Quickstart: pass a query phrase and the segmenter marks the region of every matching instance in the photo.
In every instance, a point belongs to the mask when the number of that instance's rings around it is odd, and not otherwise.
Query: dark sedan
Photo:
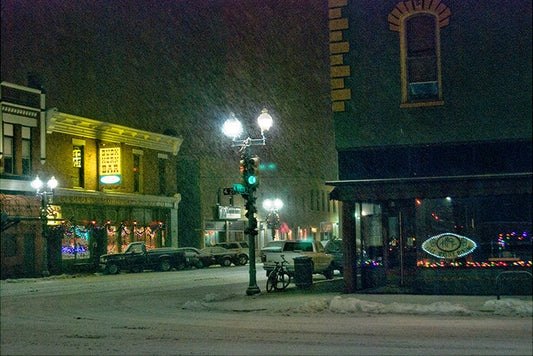
[[[216,263],[215,257],[210,252],[201,250],[193,247],[183,247],[177,249],[182,250],[185,254],[187,265],[188,267],[192,267],[201,268],[210,266]]]

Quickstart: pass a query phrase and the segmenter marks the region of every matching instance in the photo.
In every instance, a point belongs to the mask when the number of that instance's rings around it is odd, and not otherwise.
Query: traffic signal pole
[[[241,194],[245,200],[246,216],[248,219],[248,225],[245,232],[248,237],[249,247],[249,285],[246,291],[246,295],[252,295],[260,293],[260,289],[257,285],[256,278],[256,265],[255,248],[256,236],[258,235],[257,226],[257,220],[255,217],[257,210],[255,206],[256,198],[254,195],[257,187],[257,180],[250,180],[250,177],[255,177],[254,167],[249,145],[244,145],[242,151],[243,168],[244,166],[243,176],[245,192]]]
[[[248,225],[244,232],[248,235],[249,247],[249,285],[246,291],[247,296],[261,293],[256,281],[256,267],[255,248],[257,232],[257,220],[255,217],[256,210],[255,203],[256,199],[254,195],[258,185],[257,176],[259,172],[259,157],[251,155],[250,146],[257,145],[265,145],[265,137],[264,133],[269,130],[272,125],[272,118],[265,107],[257,119],[261,132],[261,138],[254,139],[249,137],[243,140],[237,139],[242,132],[242,124],[232,115],[224,124],[223,131],[228,137],[232,137],[232,147],[240,147],[241,156],[242,174],[243,181],[242,184],[234,184],[232,189],[242,195],[245,200],[246,216],[248,219]]]

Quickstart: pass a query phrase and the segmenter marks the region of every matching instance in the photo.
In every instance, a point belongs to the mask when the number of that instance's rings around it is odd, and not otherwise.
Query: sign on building
[[[99,162],[99,166],[100,184],[116,184],[120,183],[121,179],[121,152],[120,147],[112,147],[110,148],[100,148]]]
[[[436,257],[444,259],[453,259],[462,257],[472,252],[478,245],[472,240],[466,237],[452,233],[444,233],[431,237],[422,244],[422,249],[426,252]]]

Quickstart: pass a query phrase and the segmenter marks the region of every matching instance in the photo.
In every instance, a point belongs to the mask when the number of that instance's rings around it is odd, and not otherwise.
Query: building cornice
[[[177,193],[172,197],[128,193],[108,192],[62,188],[54,189],[54,203],[59,204],[72,204],[95,205],[120,206],[139,207],[160,207],[177,209],[181,200],[181,195]]]
[[[145,131],[107,122],[99,121],[60,112],[55,108],[47,110],[46,127],[47,133],[59,133],[112,142],[127,144],[136,147],[141,147],[159,151],[168,152],[177,155],[183,140],[181,137],[176,137]]]

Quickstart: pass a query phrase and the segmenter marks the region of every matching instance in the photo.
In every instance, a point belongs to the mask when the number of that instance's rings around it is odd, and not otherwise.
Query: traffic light
[[[250,186],[257,186],[258,184],[258,178],[260,171],[260,163],[259,158],[258,156],[254,156],[250,158],[248,172],[247,181]]]
[[[240,162],[240,183],[243,184],[244,184],[245,180],[245,175],[247,175],[247,169],[245,167],[245,163],[244,159],[241,159]]]

